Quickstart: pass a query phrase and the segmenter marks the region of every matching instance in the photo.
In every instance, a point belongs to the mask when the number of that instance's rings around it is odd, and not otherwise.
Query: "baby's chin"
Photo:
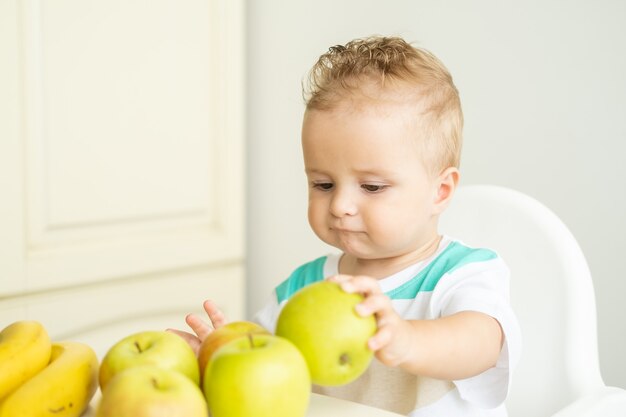
[[[334,246],[342,252],[344,257],[348,259],[362,261],[374,261],[382,258],[374,251],[369,251],[362,248],[356,248],[348,246]]]

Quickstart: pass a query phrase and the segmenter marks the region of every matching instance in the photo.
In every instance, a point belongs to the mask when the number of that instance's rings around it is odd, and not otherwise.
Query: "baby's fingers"
[[[194,314],[189,314],[185,317],[185,321],[194,332],[197,336],[201,343],[210,333],[214,330],[204,322],[204,321]]]
[[[330,276],[325,279],[328,281],[338,283],[351,280],[354,277],[351,275],[342,274],[338,274],[336,275]]]
[[[226,324],[227,322],[226,318],[222,312],[213,301],[209,300],[205,300],[203,304],[204,309],[209,317],[210,320],[213,327],[216,329]]]
[[[357,304],[355,308],[358,314],[364,317],[374,314],[377,317],[379,326],[383,325],[382,321],[386,321],[385,317],[390,314],[394,314],[390,299],[385,295],[381,293],[366,296],[361,303]]]
[[[342,278],[346,276],[337,276],[341,280],[337,281],[345,292],[352,293],[361,293],[367,296],[371,294],[377,294],[381,293],[380,287],[377,280],[373,278],[366,276],[347,276],[349,278]]]
[[[389,344],[392,338],[392,333],[389,328],[385,326],[380,328],[368,341],[368,347],[373,351],[377,351],[381,349]]]

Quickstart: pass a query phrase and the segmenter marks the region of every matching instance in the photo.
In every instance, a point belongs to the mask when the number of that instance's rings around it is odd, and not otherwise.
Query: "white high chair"
[[[594,416],[609,417],[626,416],[626,390],[605,386],[600,373],[597,344],[596,311],[592,279],[584,256],[574,237],[560,219],[541,203],[522,193],[502,187],[487,185],[472,185],[459,188],[451,205],[441,218],[441,232],[460,239],[469,245],[489,247],[499,253],[511,270],[511,300],[522,330],[522,357],[515,371],[507,405],[510,417],[581,417]]]

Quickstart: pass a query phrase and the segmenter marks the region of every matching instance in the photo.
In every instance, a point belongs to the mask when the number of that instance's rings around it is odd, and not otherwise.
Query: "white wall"
[[[248,314],[261,307],[275,286],[297,266],[327,251],[309,229],[306,219],[306,191],[299,143],[300,125],[303,108],[300,92],[300,80],[319,55],[332,45],[370,34],[398,34],[436,53],[449,67],[461,92],[466,120],[462,183],[504,184],[534,196],[554,210],[574,232],[587,256],[594,277],[598,311],[601,364],[606,384],[626,387],[626,326],[623,321],[626,316],[626,281],[621,262],[626,245],[626,188],[623,183],[626,177],[626,69],[626,2],[605,0],[596,2],[546,1],[415,1],[333,0],[303,1],[253,0],[248,2],[248,244]]]

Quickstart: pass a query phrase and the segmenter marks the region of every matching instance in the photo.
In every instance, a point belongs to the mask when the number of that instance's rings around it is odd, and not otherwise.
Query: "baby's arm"
[[[384,295],[375,279],[363,276],[338,275],[330,279],[339,283],[346,292],[362,293],[366,298],[356,308],[358,314],[365,316],[374,314],[377,320],[378,332],[367,342],[380,361],[389,366],[397,366],[411,373],[446,380],[458,380],[477,375],[494,366],[499,356],[503,341],[503,332],[497,320],[483,313],[471,311],[460,312],[449,316],[431,320],[404,320],[394,311],[390,299]]]
[[[211,323],[210,327],[207,323],[195,314],[188,314],[185,318],[187,325],[192,329],[195,334],[175,329],[168,329],[166,330],[178,335],[184,339],[197,354],[203,340],[214,330],[222,326],[228,322],[220,309],[216,306],[214,302],[210,300],[206,300],[203,304],[203,307],[208,316]]]

